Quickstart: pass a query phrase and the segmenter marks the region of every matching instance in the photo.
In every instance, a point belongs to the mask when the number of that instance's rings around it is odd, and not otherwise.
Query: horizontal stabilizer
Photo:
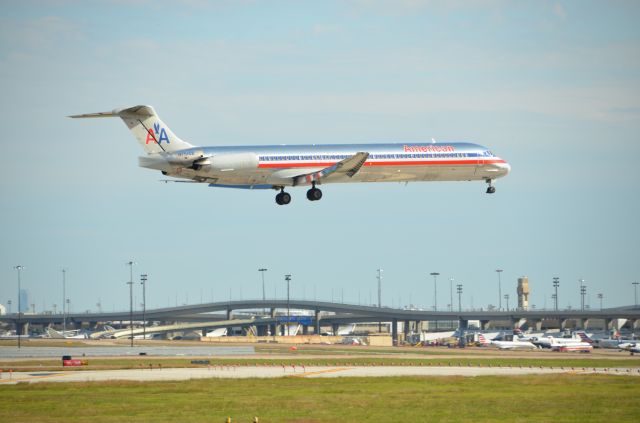
[[[155,110],[150,106],[141,105],[132,107],[125,108],[115,109],[111,111],[83,114],[73,115],[68,116],[71,118],[92,118],[111,117],[134,116],[146,117],[155,115]]]
[[[101,112],[84,114],[72,115],[71,115],[67,117],[74,118],[91,118],[112,117],[119,117],[119,116],[115,111],[112,111],[108,112]]]

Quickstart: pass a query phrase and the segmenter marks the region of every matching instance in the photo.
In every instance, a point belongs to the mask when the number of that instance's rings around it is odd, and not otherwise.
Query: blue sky
[[[598,307],[597,293],[603,293],[605,306],[633,304],[633,281],[640,280],[639,247],[640,59],[640,7],[637,2],[368,0],[336,2],[196,1],[3,2],[0,7],[0,102],[1,142],[0,304],[17,297],[16,263],[26,265],[22,281],[38,311],[61,303],[61,268],[66,268],[72,310],[128,308],[127,260],[136,260],[135,275],[149,273],[148,306],[258,297],[262,293],[258,267],[266,267],[267,296],[285,294],[284,273],[293,274],[292,296],[366,303],[376,296],[376,268],[384,268],[383,303],[430,307],[433,303],[433,282],[429,272],[440,271],[438,305],[449,304],[449,278],[464,285],[463,306],[485,307],[498,302],[496,268],[503,268],[503,293],[510,293],[514,305],[516,278],[529,275],[534,305],[551,307],[552,277],[560,277],[560,306],[579,306],[578,279],[586,279],[589,304]],[[138,145],[120,120],[74,121],[64,116],[150,103],[174,132],[195,145],[222,145],[443,140],[475,142],[487,146],[512,164],[512,174],[498,182],[496,195],[486,196],[483,182],[326,185],[322,202],[307,202],[304,189],[291,189],[292,205],[276,207],[272,193],[211,189],[199,184],[160,184],[161,175],[137,167]]]

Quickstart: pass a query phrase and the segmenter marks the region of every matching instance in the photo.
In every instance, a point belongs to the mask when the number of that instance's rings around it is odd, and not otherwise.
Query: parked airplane
[[[483,180],[488,184],[487,193],[495,193],[494,180],[509,174],[510,166],[506,161],[496,156],[486,147],[469,143],[398,143],[376,144],[246,146],[197,147],[177,137],[160,119],[151,106],[141,105],[106,112],[74,115],[69,117],[76,118],[121,117],[148,155],[139,158],[139,166],[161,171],[163,175],[184,179],[178,182],[192,182],[207,183],[212,187],[255,189],[272,189],[281,191],[276,195],[276,203],[280,205],[290,204],[291,195],[285,191],[285,187],[310,186],[306,196],[311,202],[322,199],[322,192],[316,185],[328,183],[363,182],[459,181]]]
[[[585,343],[591,346],[593,342],[589,336],[589,335],[582,331],[578,331],[573,333],[572,333],[571,337],[563,337],[545,336],[537,338],[532,338],[532,342],[537,346],[543,348],[553,348],[554,345],[572,345]]]
[[[609,349],[618,349],[618,347],[621,343],[620,339],[608,338],[603,338],[601,339],[596,339],[594,342],[594,347],[598,348]]]
[[[638,343],[634,341],[625,340],[621,340],[617,347],[620,350],[629,350],[630,348],[634,348],[638,346]]]
[[[340,326],[338,329],[337,335],[340,336],[348,336],[353,334],[355,330],[356,324],[348,324],[350,325]]]
[[[535,349],[537,348],[532,342],[526,341],[521,340],[519,336],[514,334],[515,335],[505,335],[503,340],[491,340],[489,344],[495,346],[502,350],[506,349],[508,350],[521,349]],[[486,339],[478,337],[481,343],[486,343]]]
[[[622,344],[621,345],[620,349],[626,351],[630,352],[631,355],[634,355],[636,353],[640,353],[640,343],[636,343],[634,342],[632,343],[631,342]]]
[[[585,342],[578,340],[571,340],[561,338],[557,338],[549,337],[550,345],[552,351],[569,352],[589,352],[594,349],[591,343]],[[564,341],[566,342],[559,342]]]
[[[57,331],[52,328],[48,327],[44,329],[48,337],[54,339],[89,339],[89,332],[82,330],[69,330],[65,332]]]

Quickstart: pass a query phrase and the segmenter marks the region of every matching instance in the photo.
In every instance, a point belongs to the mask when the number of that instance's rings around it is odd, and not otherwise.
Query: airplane
[[[539,347],[544,348],[553,348],[553,346],[563,345],[567,345],[585,344],[592,345],[593,341],[586,333],[582,331],[578,331],[573,333],[571,337],[559,337],[547,336],[536,338],[532,338],[532,342]]]
[[[634,348],[638,346],[638,343],[633,341],[626,340],[622,340],[617,346],[618,349],[622,351],[623,350],[629,350],[630,348]]]
[[[596,339],[594,342],[594,346],[597,348],[610,349],[620,349],[618,348],[621,343],[622,343],[619,339],[609,338],[604,338],[600,339]]]
[[[536,345],[528,341],[521,340],[518,336],[514,334],[513,336],[509,335],[505,336],[506,340],[493,340],[489,341],[489,344],[497,347],[502,350],[527,349],[537,349]],[[479,342],[482,344],[486,344],[486,338],[479,336]]]
[[[339,336],[348,336],[353,334],[355,330],[356,324],[351,324],[344,326],[340,326],[337,332],[338,337]]]
[[[588,342],[583,342],[579,340],[573,339],[569,339],[557,338],[549,337],[550,347],[552,351],[569,352],[589,352],[593,349],[593,345]],[[559,342],[564,341],[566,342]]]
[[[632,342],[625,342],[619,346],[620,351],[628,351],[632,356],[637,353],[640,353],[640,343]]]
[[[285,205],[291,203],[291,195],[285,191],[285,187],[310,186],[306,197],[311,201],[321,200],[323,194],[318,185],[330,183],[365,182],[461,181],[482,180],[488,184],[486,192],[492,195],[496,190],[493,183],[496,179],[507,175],[511,168],[507,162],[494,154],[487,148],[477,144],[452,142],[364,144],[343,144],[220,146],[201,147],[195,146],[177,137],[159,117],[152,106],[140,105],[106,112],[73,115],[69,118],[120,117],[131,131],[148,155],[139,157],[139,166],[160,171],[163,175],[178,178],[171,182],[185,182],[206,183],[211,187],[254,189],[272,189],[280,191],[275,198],[277,205]]]
[[[46,336],[53,339],[90,339],[90,333],[86,331],[80,330],[57,331],[52,328],[49,327],[45,328]]]

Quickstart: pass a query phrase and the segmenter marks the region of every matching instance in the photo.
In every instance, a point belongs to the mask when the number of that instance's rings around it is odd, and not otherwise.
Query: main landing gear
[[[284,191],[284,187],[280,187],[281,192],[276,195],[275,200],[278,205],[288,205],[291,201],[291,195]],[[321,190],[315,187],[315,183],[313,183],[312,188],[307,191],[307,199],[311,201],[317,201],[321,199],[323,195]]]
[[[291,202],[291,198],[290,194],[285,192],[283,187],[280,193],[276,194],[275,200],[278,205],[286,205],[290,203]]]
[[[492,194],[496,192],[496,188],[492,185],[493,181],[494,180],[488,179],[487,178],[486,182],[488,185],[488,187],[486,191],[487,194]]]
[[[307,199],[311,201],[317,201],[321,199],[322,197],[322,192],[321,190],[316,188],[314,183],[312,183],[312,188],[307,191]]]

